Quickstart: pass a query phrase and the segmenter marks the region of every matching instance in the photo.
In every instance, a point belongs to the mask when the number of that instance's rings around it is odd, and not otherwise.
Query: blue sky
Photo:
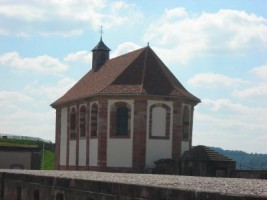
[[[91,67],[91,50],[99,41],[99,29],[102,24],[104,31],[103,38],[108,47],[112,49],[111,58],[144,46],[149,42],[151,47],[185,87],[203,101],[195,108],[193,138],[193,145],[199,144],[249,152],[267,153],[267,51],[267,1],[263,0],[185,1],[176,0],[136,1],[74,0],[29,0],[25,1],[15,0],[0,0],[0,7],[0,133],[18,135],[25,135],[44,138],[54,142],[55,111],[49,105],[63,94],[85,74]]]

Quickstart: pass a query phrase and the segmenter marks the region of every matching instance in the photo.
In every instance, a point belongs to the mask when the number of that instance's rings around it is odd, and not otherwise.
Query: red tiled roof
[[[153,51],[150,47],[145,47],[109,60],[96,72],[91,70],[81,79],[64,95],[52,104],[53,107],[60,104],[65,103],[95,95],[119,94],[132,95],[150,95],[171,96],[188,98],[198,103],[200,100],[187,91],[168,69]]]

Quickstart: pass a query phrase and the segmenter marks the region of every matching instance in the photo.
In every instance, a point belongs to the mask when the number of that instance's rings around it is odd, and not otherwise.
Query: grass
[[[0,146],[11,147],[11,146],[14,147],[27,147],[31,148],[38,147],[37,145],[21,144],[11,143],[5,142],[1,142],[0,140]]]
[[[54,170],[54,163],[55,157],[54,152],[47,150],[45,150],[44,154],[44,158],[42,159],[41,168],[43,170]]]

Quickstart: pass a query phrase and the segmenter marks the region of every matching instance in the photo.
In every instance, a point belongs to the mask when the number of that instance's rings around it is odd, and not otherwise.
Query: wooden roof
[[[200,99],[199,99],[187,91],[169,70],[149,46],[131,52],[109,60],[97,71],[91,70],[83,77],[65,94],[60,98],[51,104],[52,107],[80,99],[87,98],[91,96],[102,95],[142,95],[165,96],[184,98],[192,100],[196,103],[200,103]]]

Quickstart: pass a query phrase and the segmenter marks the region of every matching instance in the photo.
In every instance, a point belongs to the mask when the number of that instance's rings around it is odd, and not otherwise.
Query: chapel
[[[106,46],[101,37],[100,41],[92,50],[92,67],[73,87],[51,105],[56,111],[56,169],[63,170],[84,170],[130,172],[143,172],[145,168],[154,168],[156,160],[163,159],[172,159],[178,164],[184,152],[191,149],[192,143],[193,111],[196,106],[201,100],[188,92],[149,46],[144,47],[117,57],[110,59],[110,49]]]

